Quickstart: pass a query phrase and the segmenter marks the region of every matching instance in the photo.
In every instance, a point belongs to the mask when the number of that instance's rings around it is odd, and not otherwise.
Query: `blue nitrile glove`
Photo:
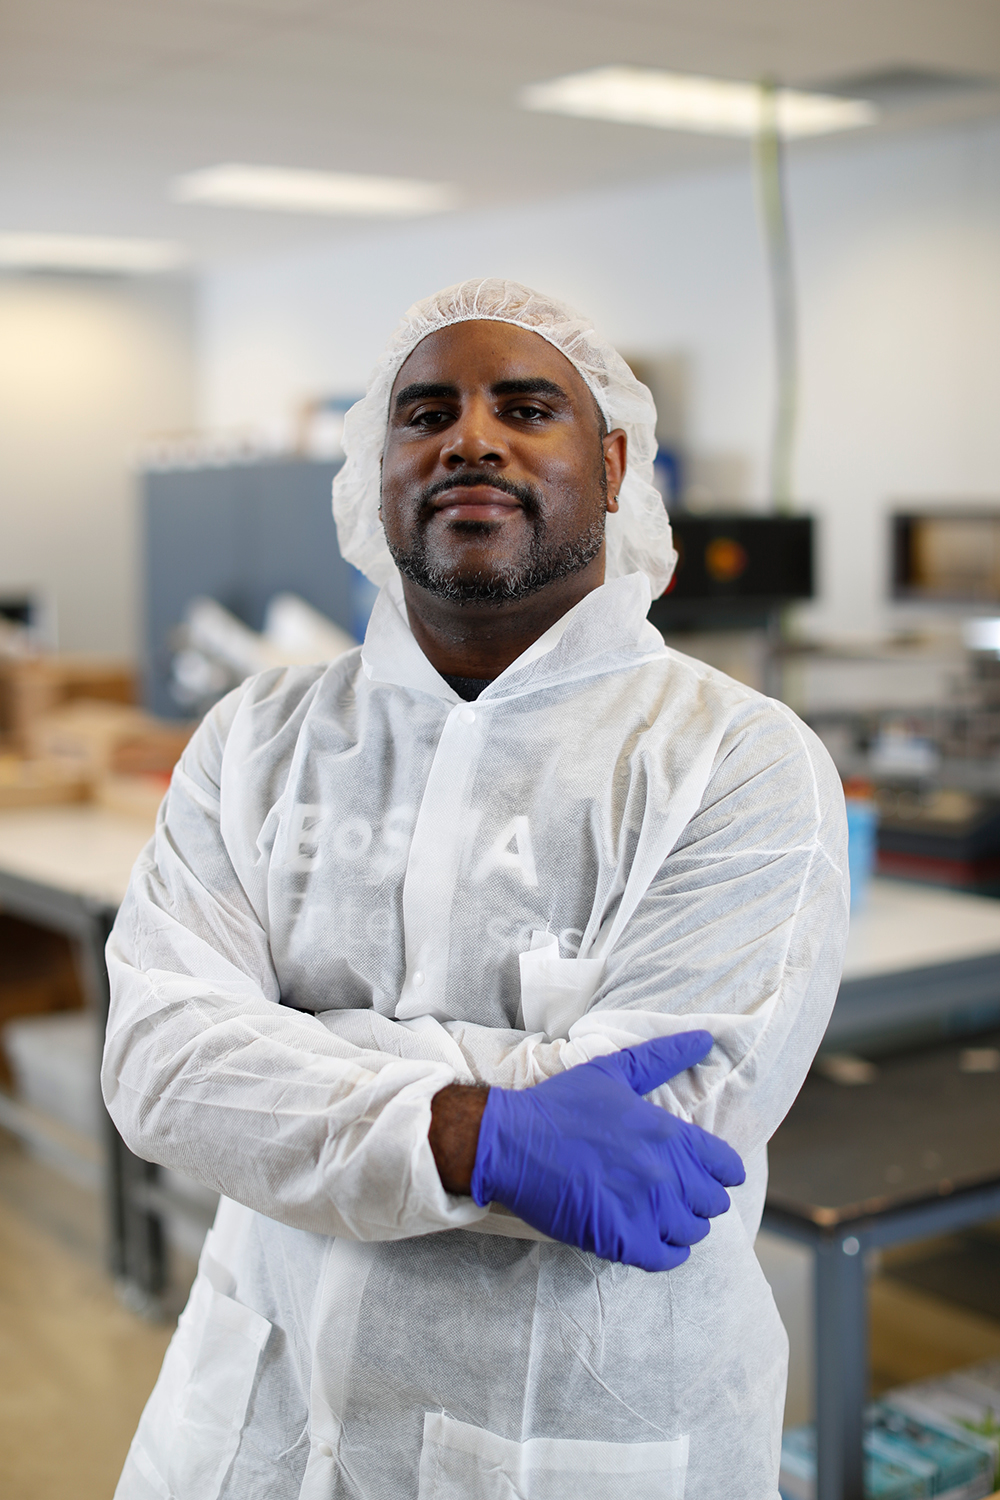
[[[676,1267],[689,1257],[689,1247],[709,1234],[709,1217],[724,1213],[731,1203],[724,1187],[741,1184],[746,1176],[738,1154],[722,1140],[652,1104],[642,1097],[703,1058],[712,1047],[712,1035],[699,1030],[658,1038],[572,1068],[523,1091],[490,1088],[481,1126],[470,1194],[480,1207],[496,1200],[547,1236],[606,1258],[656,1272]]]

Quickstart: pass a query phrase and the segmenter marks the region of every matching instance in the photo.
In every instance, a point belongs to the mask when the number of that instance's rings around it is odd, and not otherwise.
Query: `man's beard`
[[[402,576],[436,597],[457,603],[501,604],[521,600],[551,584],[581,571],[598,555],[605,538],[605,510],[603,505],[591,525],[570,541],[554,542],[549,536],[540,501],[533,488],[490,473],[471,473],[439,481],[422,492],[417,505],[417,527],[409,546],[396,546],[386,537],[390,553]],[[461,578],[454,577],[447,566],[431,559],[427,541],[429,523],[435,514],[431,502],[440,493],[457,488],[486,486],[514,496],[522,505],[531,533],[528,549],[520,558],[487,572],[483,571]],[[487,535],[499,524],[487,521],[463,521],[449,523],[465,535]],[[598,470],[598,482],[606,501],[607,486],[603,463]]]

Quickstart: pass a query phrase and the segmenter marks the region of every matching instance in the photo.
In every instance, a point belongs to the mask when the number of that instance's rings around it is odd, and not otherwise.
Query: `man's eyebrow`
[[[406,405],[422,400],[431,399],[453,399],[459,397],[459,392],[456,386],[446,383],[436,383],[416,382],[408,385],[398,392],[395,399],[395,409],[399,410]]]
[[[495,383],[491,388],[491,394],[499,396],[514,395],[547,395],[558,399],[569,400],[568,392],[553,381],[543,377],[528,377],[526,378],[505,380]]]

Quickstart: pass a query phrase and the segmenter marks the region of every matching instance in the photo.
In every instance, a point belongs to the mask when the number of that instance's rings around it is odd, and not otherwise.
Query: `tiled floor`
[[[172,1327],[145,1322],[121,1306],[102,1268],[99,1205],[94,1195],[67,1182],[60,1174],[31,1160],[6,1136],[0,1134],[0,1493],[4,1500],[110,1500],[140,1411],[154,1382]]]

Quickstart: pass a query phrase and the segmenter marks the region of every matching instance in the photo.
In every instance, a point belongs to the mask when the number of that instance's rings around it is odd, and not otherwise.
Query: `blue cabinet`
[[[339,463],[289,459],[231,466],[146,472],[143,478],[142,497],[145,594],[145,698],[152,712],[169,718],[186,716],[170,692],[170,663],[188,602],[201,595],[214,598],[256,631],[262,628],[266,605],[277,592],[294,592],[359,639],[363,634],[373,596],[371,586],[340,556],[331,507],[331,484]]]

